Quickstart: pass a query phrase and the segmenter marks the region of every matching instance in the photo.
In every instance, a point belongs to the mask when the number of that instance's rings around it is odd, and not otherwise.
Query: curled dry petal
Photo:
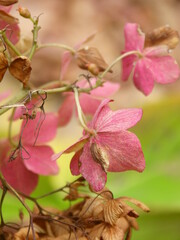
[[[1,82],[8,67],[8,61],[4,54],[2,53],[0,53],[0,82]]]
[[[0,0],[0,5],[7,6],[9,6],[18,2],[18,0]]]
[[[114,199],[107,201],[105,205],[104,206],[104,218],[105,222],[109,223],[111,225],[115,225],[117,221],[121,216],[123,213],[123,211],[121,203],[118,202]]]
[[[32,68],[31,67],[31,62],[28,58],[24,56],[19,56],[21,57],[14,58],[16,59],[12,61],[9,68],[10,73],[17,79],[25,85],[28,83],[30,76]]]
[[[175,30],[170,27],[171,26],[166,25],[164,26],[163,26],[153,30],[153,31],[146,34],[145,37],[145,47],[150,47],[160,45],[164,45],[168,46],[169,49],[174,49],[177,45],[179,42],[179,35],[178,31]]]
[[[109,226],[107,225],[102,233],[102,239],[105,240],[123,240],[124,238],[125,233],[124,233],[122,229],[115,225],[116,226]]]
[[[139,201],[136,199],[128,197],[121,197],[118,199],[123,200],[130,202],[134,204],[143,210],[143,211],[148,212],[150,211],[149,207],[143,203]]]

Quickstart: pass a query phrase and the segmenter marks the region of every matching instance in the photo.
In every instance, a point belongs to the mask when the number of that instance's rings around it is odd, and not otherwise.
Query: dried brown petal
[[[78,50],[76,54],[77,59],[77,63],[80,68],[90,71],[93,75],[97,75],[101,72],[105,70],[108,66],[99,52],[98,49],[91,47],[85,47],[85,48]],[[112,72],[111,70],[110,72]]]
[[[11,24],[18,23],[18,19],[5,12],[2,10],[0,10],[0,19],[4,21],[8,24]]]
[[[82,186],[84,186],[86,185],[82,182],[77,181],[73,183],[72,183],[69,188],[69,193],[64,199],[64,200],[68,200],[72,201],[77,199],[80,198],[85,198],[90,196],[87,194],[79,193],[78,188]]]
[[[27,239],[26,236],[27,238],[28,228],[27,227],[23,227],[25,228],[21,228],[16,234],[15,232],[14,239],[15,240],[26,240]],[[28,237],[29,240],[33,240],[33,236],[32,231],[31,229]],[[40,239],[37,233],[35,233],[36,240],[39,240]]]
[[[0,0],[0,5],[7,6],[14,4],[18,2],[18,0]]]
[[[138,207],[140,208],[145,212],[150,212],[150,209],[147,207],[148,206],[143,203],[133,198],[127,197],[121,197],[118,199],[128,201],[134,204]]]
[[[109,165],[109,160],[107,152],[105,149],[99,146],[95,143],[92,143],[90,148],[92,156],[94,160],[95,161],[101,165],[102,169],[106,172],[107,172]]]
[[[3,53],[0,53],[0,82],[1,82],[8,67],[8,61]]]
[[[102,235],[102,239],[105,240],[123,240],[125,235],[122,229],[121,229],[117,226],[106,226],[106,227],[103,232]]]
[[[122,216],[123,212],[122,205],[117,201],[113,199],[108,201],[107,201],[105,205],[104,206],[104,216],[105,222],[106,222],[112,225],[115,225],[118,219]]]
[[[26,85],[30,77],[31,71],[32,70],[31,66],[31,62],[27,57],[21,56],[19,57],[18,57],[12,62],[11,63],[9,69],[10,73],[17,79],[23,83],[25,85]]]
[[[160,45],[164,45],[168,46],[169,49],[174,49],[177,45],[179,42],[179,37],[180,39],[178,32],[170,27],[166,25],[167,26],[165,26],[155,29],[151,32],[146,34],[145,37],[145,47],[150,47]]]

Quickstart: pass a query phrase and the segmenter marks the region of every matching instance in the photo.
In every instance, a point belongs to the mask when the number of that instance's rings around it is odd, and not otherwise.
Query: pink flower
[[[9,15],[10,9],[11,11],[12,6],[7,6],[9,7],[4,6],[0,6],[0,12],[1,16],[0,23],[0,30],[1,30],[7,27],[6,33],[9,40],[14,44],[16,44],[19,40],[20,30],[18,24],[18,19],[14,18],[13,16]]]
[[[113,83],[106,81],[103,85],[102,87],[99,87],[93,90],[92,90],[90,94],[82,93],[80,94],[79,99],[82,110],[86,115],[94,115],[94,114],[98,107],[100,103],[100,99],[111,96],[112,95],[119,89],[120,85],[116,83]],[[60,108],[58,112],[59,116],[59,126],[63,126],[67,124],[71,120],[72,116],[75,105],[74,93],[65,93],[64,96],[66,96],[66,97]],[[77,85],[82,88],[87,88],[89,87],[89,83],[85,80],[81,81]],[[90,81],[93,87],[96,83],[96,78],[92,78],[94,79],[90,79]]]
[[[0,157],[0,164],[1,170],[8,183],[17,190],[22,192],[26,194],[30,194],[34,190],[37,185],[38,181],[38,175],[44,175],[57,174],[59,169],[56,162],[52,161],[51,157],[54,153],[51,147],[43,144],[51,140],[55,137],[57,129],[57,116],[51,113],[46,114],[46,117],[42,124],[41,119],[41,113],[38,112],[36,118],[33,120],[28,120],[27,124],[25,119],[23,122],[21,128],[20,135],[15,139],[19,139],[19,138],[22,133],[21,143],[22,147],[20,147],[13,156],[16,159],[9,161],[10,157],[8,153],[11,148],[7,140],[0,143],[0,147],[2,151]],[[33,144],[36,142],[36,145]]]
[[[170,83],[175,81],[179,78],[180,74],[179,67],[176,62],[172,57],[168,55],[168,47],[164,45],[154,47],[144,48],[145,38],[145,34],[141,32],[140,28],[139,28],[138,24],[131,23],[127,23],[124,30],[125,38],[125,52],[136,50],[140,52],[140,57],[134,54],[127,57],[123,58],[122,63],[122,80],[126,81],[134,68],[133,78],[135,86],[146,95],[150,94],[154,86],[155,81],[161,84],[165,84]]]
[[[143,171],[145,167],[145,162],[140,142],[134,133],[126,131],[136,124],[142,117],[142,109],[126,109],[113,112],[108,106],[109,100],[105,99],[100,105],[88,127],[92,130],[92,134],[84,132],[84,136],[76,143],[64,151],[54,156],[54,160],[60,157],[62,153],[76,152],[71,161],[70,168],[73,175],[77,175],[82,174],[83,176],[89,183],[95,191],[100,191],[105,185],[107,179],[106,172],[120,172],[130,170]]]

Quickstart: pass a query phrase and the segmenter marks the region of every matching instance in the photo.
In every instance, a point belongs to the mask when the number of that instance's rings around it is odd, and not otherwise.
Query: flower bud
[[[31,14],[28,9],[23,7],[19,7],[18,10],[20,15],[25,18],[30,18],[31,16]]]

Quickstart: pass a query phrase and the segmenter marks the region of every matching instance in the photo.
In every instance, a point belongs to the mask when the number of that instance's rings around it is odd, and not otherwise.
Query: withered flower
[[[0,53],[0,82],[1,82],[8,67],[8,61],[4,54],[2,53]]]

